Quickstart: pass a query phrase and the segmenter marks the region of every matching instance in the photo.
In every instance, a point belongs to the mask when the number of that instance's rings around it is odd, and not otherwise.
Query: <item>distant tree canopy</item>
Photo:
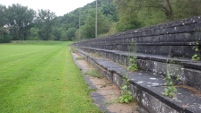
[[[57,16],[52,12],[51,12],[48,10],[39,10],[38,13],[36,21],[36,24],[39,29],[38,33],[39,39],[46,40],[52,39],[52,35],[54,23],[54,18]]]
[[[76,9],[73,11],[62,16],[56,17],[55,13],[54,13],[49,10],[41,10],[35,11],[19,4],[14,4],[7,7],[0,4],[0,42],[8,42],[11,40],[82,40],[96,37],[95,36],[95,9],[96,3],[95,1],[81,8]],[[98,36],[110,35],[119,32],[138,28],[175,20],[195,16],[201,15],[201,0],[98,0]],[[80,29],[79,26],[79,21],[80,23]]]
[[[84,39],[94,38],[95,36],[95,11],[96,3],[95,1],[81,8],[79,8],[69,13],[64,15],[65,16],[58,17],[58,20],[57,18],[59,24],[56,25],[59,27],[63,27],[68,30],[69,30],[72,28],[76,28],[75,35],[72,37],[68,35],[66,36],[70,37],[67,39],[77,40],[79,37],[79,31],[81,40]],[[113,22],[115,22],[118,20],[117,13],[116,9],[113,3],[113,0],[98,0],[98,32],[99,36],[106,34],[109,30]],[[79,27],[79,18],[80,20],[80,30]]]
[[[27,40],[30,33],[30,29],[35,25],[34,20],[36,16],[36,12],[34,10],[30,9],[28,9],[28,7],[21,6],[20,4],[14,4],[12,5],[7,7],[0,5],[0,13],[1,17],[0,21],[1,21],[0,25],[1,31],[3,31],[4,31],[3,35],[2,32],[0,34],[0,36],[2,40],[1,42],[8,42],[7,40],[3,41],[4,38],[9,37],[9,39],[16,40]]]
[[[201,5],[201,1],[199,0],[114,0],[114,3],[118,13],[119,22],[117,25],[117,29],[120,31],[128,30],[128,29],[132,28],[136,29],[134,28],[142,27],[169,21],[185,18],[195,16],[201,15],[201,7],[198,6]],[[125,27],[126,28],[121,28],[121,27]],[[131,26],[133,27],[128,27]]]

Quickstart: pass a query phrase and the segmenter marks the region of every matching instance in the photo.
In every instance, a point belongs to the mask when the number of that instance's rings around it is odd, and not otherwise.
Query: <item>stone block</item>
[[[133,38],[134,37],[132,33],[129,33],[127,37],[128,38]]]
[[[165,63],[163,63],[155,61],[154,64],[155,69],[154,67],[155,73],[156,73],[160,75],[166,75],[167,71],[167,64]]]
[[[154,72],[154,61],[148,60],[146,60],[146,71],[153,72]]]
[[[110,59],[109,58],[109,56],[110,52],[106,52],[106,58]]]
[[[122,57],[123,57],[120,53],[118,56],[118,62],[116,62],[123,65]]]
[[[160,39],[160,42],[168,42],[168,39],[172,39],[168,37],[167,38],[167,34],[163,35],[159,35]],[[169,34],[168,33],[168,35],[169,35]]]
[[[193,33],[192,36],[195,40],[196,41],[201,41],[201,28],[200,26],[200,30],[196,32]]]
[[[184,46],[172,46],[171,49],[171,56],[174,57],[183,57],[184,55]]]
[[[161,41],[160,40],[160,36],[152,36],[154,37],[150,37],[153,39],[150,40],[154,43]]]
[[[195,39],[192,35],[191,33],[179,33],[175,35],[175,42],[183,42],[194,41]]]
[[[109,52],[109,59],[112,59],[113,61],[113,53],[111,52]]]
[[[112,72],[106,70],[100,67],[98,69],[101,74],[101,75],[105,76],[108,80],[112,82],[113,80],[113,76]]]
[[[159,56],[160,55],[168,56],[170,52],[171,47],[169,46],[160,46]]]
[[[200,70],[196,70],[192,69],[183,68],[183,72],[182,76],[185,83],[200,90],[201,90],[201,71]]]
[[[174,42],[175,40],[175,34],[166,34],[166,39],[167,37],[166,42]]]
[[[166,29],[166,34],[171,34],[175,33],[175,31],[174,27],[169,27],[167,28]]]
[[[167,64],[167,68],[166,66],[167,70],[167,75],[168,73],[173,75],[175,77],[180,77],[182,74],[181,70],[182,72],[181,68],[182,70],[182,66],[178,64]]]
[[[125,38],[124,41],[124,43],[130,43],[131,42],[131,38]]]
[[[147,70],[146,65],[146,60],[137,59],[137,64],[140,69],[141,70],[147,71],[145,70]]]
[[[120,59],[119,60],[120,64],[127,66],[128,66],[129,61],[129,57],[124,55],[120,55]]]
[[[120,55],[118,54],[113,54],[113,60],[112,58],[113,61],[118,63],[119,61],[119,59]]]
[[[149,111],[149,113],[179,113],[179,112],[172,108],[168,106],[156,98],[143,91],[139,91],[141,92],[138,92],[138,97],[137,97],[139,100],[140,106],[144,106],[142,107],[146,108],[147,111]]]
[[[154,46],[154,47],[152,51],[153,54],[156,55],[160,55],[160,46]]]
[[[130,84],[130,90],[132,93],[133,98],[136,99],[137,94],[138,90],[136,86],[132,84]]]
[[[194,49],[193,51],[193,46],[184,46],[184,57],[187,58],[192,59],[192,57],[195,53]]]
[[[188,26],[186,25],[180,25],[182,26],[177,26],[177,33],[180,32],[178,33],[182,33],[186,32]]]
[[[101,50],[100,54],[102,57],[106,57],[106,53],[102,51]]]
[[[121,88],[123,81],[120,75],[119,75],[115,73],[113,73],[113,83],[115,84],[120,88]]]

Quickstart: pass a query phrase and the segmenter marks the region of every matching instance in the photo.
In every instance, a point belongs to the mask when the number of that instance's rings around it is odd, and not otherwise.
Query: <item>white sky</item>
[[[94,1],[96,0],[0,0],[0,4],[3,5],[7,6],[18,3],[22,5],[23,6],[28,6],[28,8],[31,8],[35,10],[42,9],[48,9],[53,12],[58,16],[63,16],[63,15],[76,9],[77,8],[85,6],[85,5]]]

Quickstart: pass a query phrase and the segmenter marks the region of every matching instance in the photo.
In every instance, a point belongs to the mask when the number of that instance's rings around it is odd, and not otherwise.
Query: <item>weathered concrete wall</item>
[[[194,54],[194,51],[192,51],[192,47],[195,45],[195,42],[199,42],[199,47],[201,48],[200,44],[201,40],[201,17],[193,17],[193,18],[181,20],[182,21],[177,21],[158,25],[146,28],[139,29],[137,30],[133,30],[124,32],[114,35],[102,38],[94,39],[82,42],[79,43],[79,46],[92,47],[103,49],[114,50],[128,51],[132,51],[132,44],[133,42],[137,42],[137,52],[139,53],[154,54],[167,56],[169,55],[173,57],[191,58]]]
[[[138,59],[138,64],[141,70],[149,71],[165,76],[170,69],[166,68],[167,66],[167,62],[174,64],[168,67],[174,67],[176,69],[172,75],[179,76],[182,82],[197,88],[201,91],[201,81],[193,80],[195,79],[189,75],[196,75],[196,79],[197,78],[201,79],[201,65],[200,61],[195,62],[191,60],[192,56],[195,54],[201,55],[201,17],[197,16],[199,17],[195,17],[158,25],[146,28],[142,28],[137,30],[132,30],[124,32],[110,36],[102,38],[93,39],[73,44],[87,51],[97,53],[116,62],[127,65],[129,61],[128,56],[132,56],[133,50],[137,51],[136,55]],[[198,46],[199,50],[198,52],[195,52],[193,48],[196,46]],[[195,84],[194,81],[198,81]]]
[[[192,61],[192,56],[195,54],[201,55],[201,17],[197,16],[199,17],[195,17],[172,22],[149,27],[136,30],[132,30],[116,34],[111,36],[89,40],[73,44],[80,49],[86,52],[90,52],[95,53],[102,57],[108,58],[115,62],[128,66],[130,57],[136,56],[137,58],[138,67],[145,72],[150,72],[154,73],[153,76],[166,76],[168,71],[175,76],[179,76],[181,84],[185,84],[193,87],[201,91],[201,61]],[[143,99],[147,98],[154,101],[161,101],[156,98],[145,92],[141,89],[137,88],[133,88],[138,92],[133,91],[134,95],[141,94],[141,96],[137,96],[141,105],[149,109],[148,111],[152,113],[156,112],[156,109],[160,109],[160,112],[168,113],[163,108],[168,103],[160,102],[160,108],[157,108],[157,105],[150,106],[154,108],[149,108]],[[121,86],[122,81],[121,76],[112,72],[106,70],[102,71],[106,76],[109,80],[113,81],[116,85]],[[200,51],[196,52],[193,50],[196,45]],[[169,112],[181,112],[171,108]]]
[[[201,98],[195,94],[194,94],[190,91],[181,87],[177,87],[178,93],[176,94],[176,98],[172,99],[165,96],[164,96],[162,92],[163,92],[165,87],[163,86],[159,86],[164,84],[163,78],[159,76],[155,76],[154,74],[143,72],[130,72],[125,68],[127,67],[118,64],[107,59],[103,59],[102,57],[98,57],[90,54],[79,49],[76,49],[78,54],[79,53],[91,63],[95,68],[99,70],[99,72],[120,88],[122,85],[124,81],[122,78],[126,73],[128,75],[131,81],[130,87],[129,88],[131,91],[134,98],[136,98],[139,106],[139,113],[200,113],[201,109]]]

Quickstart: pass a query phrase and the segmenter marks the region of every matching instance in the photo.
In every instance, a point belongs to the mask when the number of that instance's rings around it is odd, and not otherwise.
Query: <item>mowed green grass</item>
[[[70,52],[66,46],[71,42],[54,42],[20,42],[8,44],[0,44],[0,113],[91,113],[89,112],[95,113],[99,112],[98,108],[93,104],[89,96],[89,91],[88,87],[83,78],[80,71],[76,66],[73,61]]]

